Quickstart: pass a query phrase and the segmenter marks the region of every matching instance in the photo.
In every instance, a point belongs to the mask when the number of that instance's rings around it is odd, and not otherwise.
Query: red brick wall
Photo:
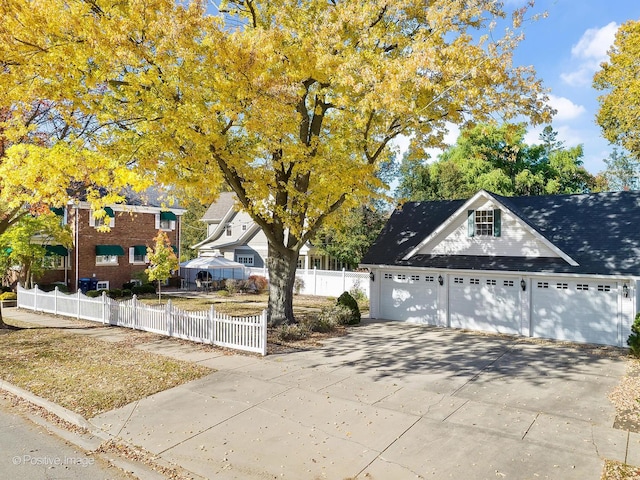
[[[78,228],[78,240],[79,248],[77,253],[78,265],[76,279],[76,248],[70,249],[70,268],[67,272],[69,291],[75,291],[77,286],[77,278],[95,278],[99,281],[108,281],[111,289],[122,288],[122,284],[130,281],[134,278],[136,273],[144,271],[147,265],[129,263],[129,248],[138,245],[153,246],[153,240],[157,233],[154,213],[115,212],[115,226],[111,228],[109,232],[100,232],[94,227],[90,226],[89,220],[90,210],[69,208],[68,217],[68,222],[74,232],[74,243],[76,238],[75,232],[76,224]],[[120,245],[123,249],[126,255],[118,256],[118,265],[96,265],[96,245]],[[43,284],[58,281],[64,281],[64,270],[48,271],[37,283]],[[175,229],[166,232],[172,244],[178,246],[179,216]],[[77,225],[75,215],[76,210],[79,214]]]

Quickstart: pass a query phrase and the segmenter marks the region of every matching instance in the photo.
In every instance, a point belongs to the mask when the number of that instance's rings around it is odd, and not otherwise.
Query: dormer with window
[[[500,237],[501,233],[501,211],[498,209],[483,209],[479,210],[468,210],[468,236],[472,237],[476,236],[481,237]]]

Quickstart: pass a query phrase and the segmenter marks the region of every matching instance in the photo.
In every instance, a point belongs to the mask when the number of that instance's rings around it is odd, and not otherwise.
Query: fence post
[[[346,276],[345,269],[343,266],[342,271],[342,284],[343,286],[342,291],[341,293],[347,290],[346,287]]]
[[[103,289],[101,297],[102,299],[102,322],[104,326],[106,323],[106,306],[107,302],[106,297],[107,299],[106,293]]]
[[[215,341],[215,329],[216,331],[215,324],[215,309],[213,305],[211,305],[208,315],[208,325],[210,329],[209,335],[210,337],[209,339],[211,344],[213,345]]]
[[[58,314],[58,310],[57,306],[58,302],[58,287],[57,285],[54,289],[54,314],[56,315]]]
[[[314,266],[313,277],[314,278],[313,285],[314,283],[313,291],[313,295],[316,295],[317,289],[317,267]]]
[[[267,311],[266,309],[262,311],[261,322],[261,350],[262,348],[261,354],[266,357],[267,353]]]
[[[80,289],[77,289],[76,294],[77,299],[76,306],[76,318],[79,319],[80,319],[80,303],[81,299],[80,297],[81,293],[82,293]]]
[[[38,297],[38,286],[36,283],[34,286],[34,311],[38,311],[38,307],[37,303]]]
[[[133,321],[133,329],[136,329],[137,321],[137,308],[138,310],[137,301],[137,295],[134,294],[132,298]]]
[[[174,336],[173,335],[173,311],[171,301],[169,298],[165,308],[165,313],[167,321],[166,326],[167,335],[170,337]]]

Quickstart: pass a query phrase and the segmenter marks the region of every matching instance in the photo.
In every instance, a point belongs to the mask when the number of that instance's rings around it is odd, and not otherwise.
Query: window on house
[[[454,284],[463,284],[464,282],[463,278],[459,277],[455,277],[454,280]]]
[[[487,279],[486,282],[487,285],[494,286],[498,283],[497,282],[495,279]]]
[[[96,289],[99,290],[109,290],[109,281],[98,281],[97,284]]]
[[[420,277],[417,275],[411,275],[411,277],[410,277],[412,281],[419,281]]]
[[[384,275],[384,279],[393,279],[393,275],[389,273],[385,273]]]
[[[243,232],[247,231],[248,227],[249,226],[245,223],[243,223],[241,228]]]
[[[225,231],[227,237],[228,236],[232,236],[232,225],[227,223]]]
[[[577,290],[580,291],[588,291],[589,289],[589,285],[587,284],[577,284]]]
[[[548,282],[537,282],[537,288],[549,289],[549,285]]]
[[[406,275],[404,274],[398,274],[396,277],[397,280],[400,281],[405,281],[406,279]]]
[[[89,214],[89,222],[90,226],[97,228],[102,227],[109,227],[111,228],[115,226],[115,214],[112,208],[108,207],[104,207],[105,215],[100,217],[101,218],[96,218],[94,214],[95,213],[92,209]]]
[[[64,269],[65,265],[65,257],[57,255],[48,255],[43,258],[43,268],[49,270],[57,270]]]
[[[434,277],[432,276],[425,276],[425,281],[428,282],[434,282]]]
[[[96,264],[101,265],[118,265],[118,256],[116,255],[97,255],[96,258]]]
[[[513,287],[514,285],[514,281],[512,280],[504,280],[503,285],[503,286],[508,287]]]
[[[147,263],[148,260],[147,255],[147,247],[143,245],[137,245],[129,248],[129,263]]]
[[[177,216],[173,212],[169,211],[164,211],[155,215],[156,229],[167,231],[173,231],[176,227]]]
[[[237,262],[247,266],[253,266],[254,264],[254,256],[252,255],[237,255],[236,260]]]
[[[304,265],[303,263],[303,259],[302,257],[298,257],[297,262],[297,267],[298,269],[302,269]]]
[[[493,236],[493,210],[483,210],[481,211],[476,211],[475,216],[476,234],[479,236]]]
[[[597,290],[599,291],[606,292],[610,292],[611,290],[611,286],[609,285],[598,285]]]
[[[476,278],[471,278],[469,281],[470,284],[474,285],[478,285],[480,284],[480,280]]]
[[[566,283],[557,283],[556,288],[559,289],[568,289],[568,284]]]

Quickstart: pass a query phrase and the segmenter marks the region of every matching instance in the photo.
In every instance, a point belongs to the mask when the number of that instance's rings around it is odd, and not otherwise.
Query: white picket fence
[[[315,269],[298,269],[296,272],[296,279],[298,279],[300,288],[296,293],[312,295],[339,297],[344,291],[351,291],[357,288],[364,293],[369,299],[369,272],[361,272],[347,271],[344,269],[340,271],[323,270],[319,270]],[[252,268],[248,269],[251,275],[260,275],[268,278],[268,269],[266,268]]]
[[[141,330],[192,341],[259,353],[266,356],[267,348],[267,321],[266,310],[259,315],[244,317],[233,317],[217,313],[213,306],[208,310],[191,312],[180,309],[172,305],[170,301],[165,305],[148,305],[139,301],[135,295],[128,301],[118,302],[106,296],[104,292],[101,297],[91,298],[79,292],[75,294],[66,294],[59,292],[57,288],[52,292],[44,292],[36,286],[31,290],[18,286],[17,295],[17,307],[35,311],[99,322],[105,324]]]

